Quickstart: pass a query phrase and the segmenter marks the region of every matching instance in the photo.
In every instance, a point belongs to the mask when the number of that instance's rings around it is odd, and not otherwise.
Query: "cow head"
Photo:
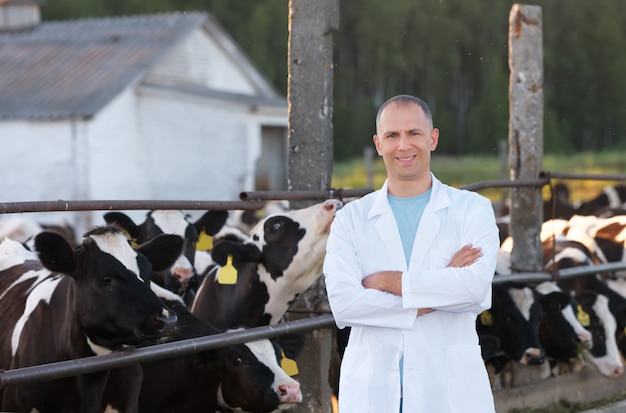
[[[500,349],[512,359],[527,365],[539,365],[544,363],[545,352],[539,341],[538,332],[540,319],[543,314],[543,309],[540,303],[536,298],[536,294],[533,289],[525,285],[512,282],[508,282],[501,284],[493,284],[493,304],[488,317],[478,317],[477,326],[480,334],[488,334],[495,335],[500,341]],[[482,320],[489,318],[488,322]]]
[[[135,242],[142,244],[161,234],[173,234],[182,237],[184,241],[181,253],[172,266],[155,272],[153,278],[156,283],[174,292],[184,295],[189,291],[194,290],[199,282],[194,266],[196,246],[200,233],[204,232],[209,235],[214,235],[222,228],[228,216],[228,211],[207,211],[193,223],[189,222],[189,217],[179,210],[153,210],[148,213],[144,222],[137,225],[129,216],[120,212],[109,212],[104,215],[105,221],[110,224],[116,224],[123,228]],[[193,300],[190,296],[188,303]]]
[[[617,324],[615,318],[609,308],[609,301],[606,296],[589,291],[587,291],[576,295],[575,300],[577,304],[577,316],[582,322],[585,327],[592,335],[593,344],[590,348],[586,350],[586,357],[597,370],[603,375],[612,378],[620,377],[624,373],[624,368],[616,337]]]
[[[41,262],[48,270],[65,274],[72,279],[70,295],[74,315],[77,320],[79,328],[86,337],[93,351],[98,355],[130,345],[136,345],[146,340],[157,339],[172,332],[176,325],[176,315],[170,312],[152,292],[149,285],[150,275],[153,270],[160,270],[171,265],[180,252],[183,240],[177,236],[162,236],[133,250],[124,234],[118,228],[102,227],[88,232],[80,245],[74,249],[60,234],[53,232],[42,232],[35,237],[35,248]]]
[[[320,275],[325,252],[326,241],[328,237],[330,226],[337,210],[343,206],[339,200],[329,200],[302,209],[271,215],[261,220],[251,232],[251,238],[253,242],[263,253],[263,259],[262,263],[270,277],[274,280],[282,276],[287,269],[291,268],[304,274],[311,274]],[[309,281],[309,286],[315,278]]]
[[[287,375],[279,364],[282,354],[282,349],[270,340],[261,340],[238,345],[229,346],[220,350],[220,359],[221,383],[219,388],[218,397],[219,404],[230,409],[258,412],[270,412],[289,408],[302,400],[302,396],[299,383]]]

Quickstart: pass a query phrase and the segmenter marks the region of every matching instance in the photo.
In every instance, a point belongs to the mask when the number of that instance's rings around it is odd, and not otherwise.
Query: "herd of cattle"
[[[253,227],[243,226],[243,220],[231,221],[237,215],[224,211],[209,211],[194,222],[180,211],[150,211],[143,223],[138,224],[121,212],[105,213],[102,225],[86,233],[79,243],[54,230],[46,230],[20,216],[0,220],[0,312],[3,316],[0,334],[0,369],[13,369],[109,353],[117,350],[197,337],[280,322],[292,302],[320,276],[329,228],[341,201],[329,200],[300,210],[286,210],[265,216]],[[268,412],[288,408],[302,401],[300,386],[289,368],[304,346],[304,336],[293,334],[273,339],[225,346],[219,349],[91,374],[39,383],[9,386],[0,389],[1,411],[38,412],[84,411],[195,412],[237,411]],[[203,242],[205,251],[195,250]]]
[[[493,388],[513,386],[519,382],[513,374],[515,365],[536,366],[538,379],[579,370],[586,367],[595,369],[604,376],[612,378],[620,377],[624,372],[624,358],[626,354],[626,290],[625,271],[558,279],[537,284],[507,281],[505,276],[512,273],[511,264],[512,239],[508,234],[507,215],[498,218],[501,235],[501,242],[494,280],[492,308],[477,317],[477,328],[483,349],[483,356],[491,374]],[[566,185],[560,184],[555,187],[555,196],[544,204],[544,221],[541,228],[540,237],[542,243],[544,272],[552,274],[566,268],[616,262],[626,262],[626,186],[609,186],[597,197],[577,205],[570,203]]]
[[[140,224],[121,212],[105,212],[102,224],[85,234],[80,242],[56,229],[46,228],[21,216],[0,218],[0,312],[3,316],[0,334],[0,369],[12,369],[109,353],[122,349],[211,335],[233,330],[281,323],[292,302],[321,276],[328,230],[341,201],[330,200],[295,211],[270,202],[264,215],[249,224],[235,211],[208,211],[195,221],[180,211],[150,211]],[[206,412],[227,411],[266,412],[286,409],[302,401],[300,386],[289,369],[304,347],[303,336],[294,334],[269,340],[262,340],[71,378],[0,388],[1,410],[50,412],[69,411]],[[502,240],[495,276],[492,308],[479,315],[476,323],[484,358],[495,389],[517,384],[511,365],[535,366],[541,379],[590,366],[609,378],[623,375],[626,350],[626,282],[621,274],[598,274],[542,283],[498,282],[498,277],[511,273],[510,254],[513,248],[505,216],[498,218]],[[541,234],[546,272],[575,266],[626,261],[626,188],[620,186],[582,205],[571,205],[562,185],[560,195],[547,202]]]

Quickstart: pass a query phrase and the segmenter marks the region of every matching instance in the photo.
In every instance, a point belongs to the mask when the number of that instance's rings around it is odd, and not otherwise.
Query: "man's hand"
[[[401,279],[402,275],[402,271],[380,271],[366,276],[362,281],[362,285],[366,288],[370,288],[392,293],[401,296],[402,294],[402,283]]]
[[[447,267],[452,267],[459,268],[471,265],[483,255],[481,247],[473,247],[472,244],[467,244],[455,253]]]

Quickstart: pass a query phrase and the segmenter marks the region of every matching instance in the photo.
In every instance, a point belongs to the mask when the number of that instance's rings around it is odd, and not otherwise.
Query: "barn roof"
[[[186,13],[169,13],[153,15],[43,22],[30,30],[0,33],[0,119],[38,119],[90,118],[126,88],[140,81],[160,59],[174,47],[187,35],[202,25],[209,31],[218,32],[218,39],[230,42],[231,53],[241,53],[221,30],[213,18],[206,13],[190,12]],[[256,79],[259,89],[270,98],[271,92],[262,79]],[[246,58],[241,60],[249,65]]]

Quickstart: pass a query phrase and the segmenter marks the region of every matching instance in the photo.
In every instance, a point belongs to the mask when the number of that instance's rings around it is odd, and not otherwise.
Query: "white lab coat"
[[[478,194],[444,185],[433,176],[432,192],[418,227],[408,270],[395,219],[387,199],[387,182],[377,191],[348,204],[336,214],[327,244],[324,272],[330,306],[339,328],[353,327],[343,359],[340,377],[339,413],[395,413],[399,411],[400,391],[399,359],[404,356],[403,391],[403,413],[487,413],[495,411],[492,392],[480,350],[476,329],[476,317],[482,311],[491,307],[491,287],[499,244],[499,235],[490,201]],[[362,287],[361,281],[365,276],[381,270],[402,270],[403,297]],[[468,243],[482,247],[483,256],[473,265],[462,268],[446,268],[455,252]],[[429,307],[438,310],[416,318],[417,309]]]

